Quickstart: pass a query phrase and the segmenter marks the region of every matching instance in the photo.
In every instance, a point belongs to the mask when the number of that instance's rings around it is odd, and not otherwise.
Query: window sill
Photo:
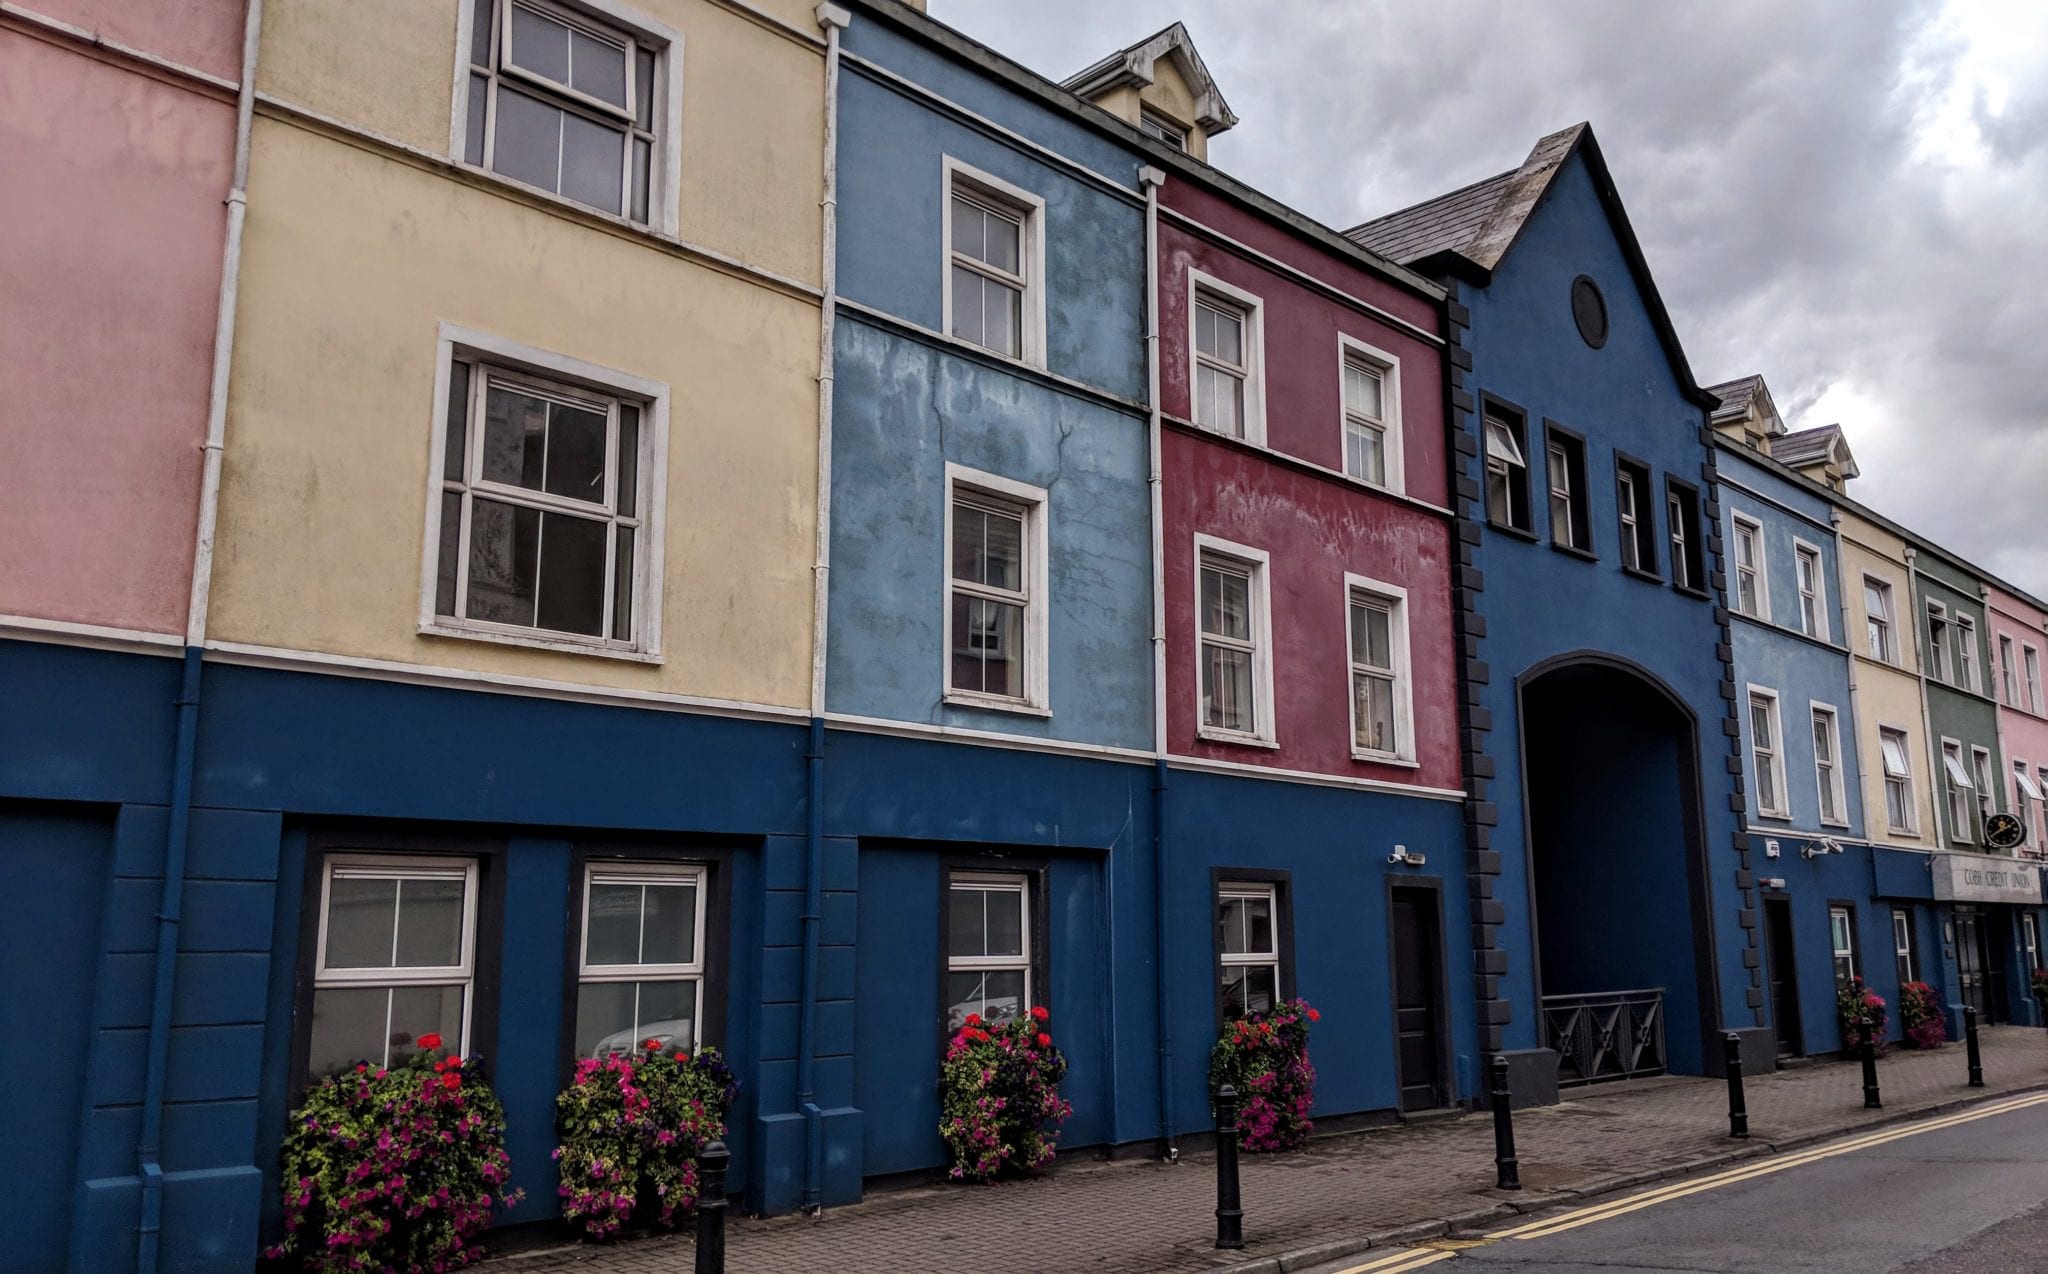
[[[1533,544],[1540,542],[1539,537],[1532,531],[1511,525],[1497,522],[1489,518],[1484,525],[1490,530],[1505,535],[1511,538]]]
[[[1415,770],[1420,770],[1419,760],[1400,756],[1353,749],[1351,758],[1356,762]]]
[[[1671,585],[1675,593],[1698,600],[1709,601],[1713,598],[1711,594],[1707,589],[1690,586],[1675,584]]]
[[[1666,581],[1661,575],[1639,568],[1623,565],[1621,569],[1624,575],[1650,584],[1661,585]]]
[[[556,206],[601,219],[610,224],[642,234],[650,235],[673,244],[680,244],[677,234],[679,226],[667,224],[665,208],[659,224],[652,217],[643,223],[623,214],[605,210],[558,193],[525,182],[488,167],[460,158],[453,158],[451,162],[464,171]],[[650,201],[655,193],[650,190]]]
[[[1047,707],[1018,700],[980,696],[959,692],[948,692],[942,698],[942,702],[949,706],[991,711],[1048,719],[1052,717],[1051,710]]]
[[[1280,748],[1276,741],[1261,736],[1218,730],[1202,726],[1197,732],[1197,737],[1201,740],[1218,743],[1276,751]]]
[[[1550,542],[1553,550],[1567,556],[1588,562],[1596,563],[1600,560],[1597,554],[1589,550],[1558,542],[1554,540]]]
[[[530,635],[470,627],[452,623],[425,622],[418,625],[417,632],[419,636],[473,641],[551,651],[557,653],[657,665],[664,661],[660,653],[600,645],[565,636]]]
[[[1844,831],[1851,831],[1851,824],[1845,821],[1825,819],[1820,819],[1819,823],[1821,827]]]
[[[1788,810],[1767,809],[1759,807],[1757,817],[1761,819],[1770,819],[1788,823],[1792,822],[1792,813]]]

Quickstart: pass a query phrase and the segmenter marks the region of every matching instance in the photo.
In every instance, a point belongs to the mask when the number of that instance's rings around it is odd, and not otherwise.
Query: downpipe
[[[206,431],[184,649],[175,707],[176,729],[141,1109],[135,1156],[140,1189],[136,1255],[137,1274],[153,1274],[160,1264],[164,1185],[162,1143],[172,1011],[176,980],[203,679],[203,654],[208,615],[244,227],[246,219],[255,82],[262,20],[262,0],[249,0],[245,12],[240,78],[237,88],[233,172],[228,197]]]
[[[814,572],[811,707],[806,758],[806,852],[795,1105],[805,1122],[805,1158],[800,1206],[808,1214],[821,1210],[824,1149],[822,1111],[816,1099],[815,1071],[818,970],[823,908],[825,735],[824,715],[829,594],[836,273],[837,106],[841,57],[841,34],[852,18],[848,10],[827,0],[813,11],[825,34],[823,77],[823,145],[821,167],[821,305],[818,382],[817,519]]]
[[[1168,773],[1167,758],[1162,431],[1158,257],[1158,192],[1165,179],[1164,171],[1149,165],[1140,169],[1139,179],[1146,192],[1145,252],[1146,256],[1146,346],[1148,401],[1149,492],[1151,525],[1154,748],[1155,754],[1151,804],[1155,875],[1155,1002],[1159,1099],[1159,1141],[1163,1160],[1176,1163],[1180,1151],[1174,1141],[1173,1088],[1173,1052],[1167,970],[1169,954],[1169,839],[1166,828]]]

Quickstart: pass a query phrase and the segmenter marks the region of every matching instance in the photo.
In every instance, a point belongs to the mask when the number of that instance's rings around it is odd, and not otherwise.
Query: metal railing
[[[1546,996],[1541,999],[1544,1043],[1559,1054],[1559,1087],[1663,1074],[1667,1068],[1663,988],[1611,992]]]

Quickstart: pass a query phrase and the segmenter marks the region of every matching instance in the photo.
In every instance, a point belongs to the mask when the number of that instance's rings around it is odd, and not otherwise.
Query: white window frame
[[[1184,153],[1189,153],[1190,128],[1160,111],[1147,106],[1142,108],[1138,127],[1140,131]]]
[[[1400,362],[1396,356],[1344,333],[1338,333],[1338,393],[1340,425],[1340,470],[1356,480],[1377,488],[1398,494],[1405,493],[1405,467],[1402,424]],[[1377,483],[1349,471],[1349,436],[1354,428],[1371,426],[1350,413],[1345,393],[1347,366],[1354,361],[1362,363],[1378,373],[1381,379],[1381,418],[1378,424],[1381,435],[1385,481]]]
[[[1996,636],[1998,667],[1996,680],[2001,703],[2011,707],[2020,707],[2018,654],[2015,642],[2010,634],[1999,632]]]
[[[1040,368],[1047,366],[1046,211],[1044,197],[948,155],[942,157],[940,278],[942,307],[940,331],[947,337],[984,354]],[[952,240],[952,201],[956,190],[981,203],[992,205],[1022,219],[1019,246],[1023,288],[1019,306],[1019,355],[1014,356],[953,335],[952,268],[956,261]],[[976,259],[961,257],[961,264],[994,278],[999,276]]]
[[[1241,882],[1222,882],[1217,886],[1215,906],[1219,912],[1225,900],[1266,901],[1269,912],[1269,926],[1273,943],[1271,951],[1232,953],[1219,944],[1217,995],[1222,996],[1222,974],[1233,968],[1272,968],[1276,1004],[1284,996],[1281,948],[1281,930],[1282,920],[1278,887],[1273,884]]]
[[[695,1006],[691,1022],[695,1036],[688,1045],[692,1052],[705,1043],[704,1023],[709,875],[705,865],[650,861],[607,861],[586,863],[583,876],[577,953],[578,1009],[583,985],[622,982],[694,982]],[[590,910],[593,884],[671,885],[685,881],[695,883],[694,960],[680,963],[615,965],[590,963],[588,952]]]
[[[1020,913],[1020,954],[1015,956],[1002,955],[956,956],[949,950],[943,953],[948,974],[1022,971],[1023,991],[1019,1014],[1024,1016],[1037,1003],[1034,970],[1032,877],[1021,873],[954,871],[946,874],[944,906],[950,906],[952,892],[957,886],[968,885],[978,890],[1016,894]],[[940,1007],[949,1010],[950,1002]]]
[[[1769,622],[1771,616],[1763,527],[1761,521],[1735,512],[1732,516],[1732,550],[1729,555],[1730,587],[1734,611]],[[1742,582],[1746,575],[1750,583],[1753,605],[1745,606],[1742,600]],[[1751,563],[1745,567],[1742,560],[1745,537],[1751,549]]]
[[[1560,437],[1547,432],[1545,440],[1546,505],[1552,543],[1584,551],[1589,547],[1578,543],[1577,524],[1578,502],[1583,496],[1573,488],[1573,458],[1571,445]],[[1560,531],[1560,508],[1563,525]]]
[[[1825,720],[1829,757],[1828,764],[1823,768],[1818,750],[1815,755],[1815,772],[1817,785],[1819,820],[1822,825],[1846,828],[1850,825],[1846,783],[1843,768],[1842,743],[1838,710],[1834,705],[1811,699],[1809,706],[1811,722],[1816,726]],[[1831,800],[1835,813],[1831,816],[1826,812]]]
[[[1896,967],[1901,977],[1901,985],[1918,980],[1917,953],[1914,948],[1912,929],[1912,917],[1906,909],[1896,907],[1891,910]]]
[[[322,862],[313,979],[315,993],[322,989],[384,989],[414,986],[432,987],[461,986],[463,994],[461,1039],[443,1044],[456,1056],[469,1056],[471,1026],[474,1016],[479,866],[476,859],[445,856],[368,853],[329,853]],[[460,960],[455,965],[330,969],[327,962],[331,893],[337,867],[345,874],[358,870],[378,878],[441,880],[460,879],[463,883],[463,908],[459,944]],[[383,1064],[390,1064],[388,1017]],[[310,1032],[310,1016],[305,1029]]]
[[[2023,664],[2023,681],[2027,701],[2025,707],[2031,713],[2040,714],[2048,710],[2048,705],[2043,702],[2039,650],[2034,646],[2022,643],[2021,648]]]
[[[1956,672],[1959,685],[1973,692],[1983,693],[1983,689],[1978,676],[1977,628],[1973,617],[1959,612],[1953,616],[1952,626],[1955,635],[1956,655]]]
[[[2035,915],[2029,911],[2023,911],[2020,916],[2022,929],[2022,946],[2028,962],[2027,974],[2029,978],[2042,967],[2040,961],[2040,940],[2038,923]]]
[[[2043,793],[2043,798],[2039,805],[2039,821],[2040,839],[2036,840],[2034,848],[2037,856],[2048,855],[2048,765],[2037,765],[2035,770],[2036,786]],[[2029,835],[2034,834],[2031,827]]]
[[[1904,794],[1900,804],[1908,820],[1903,824],[1892,822],[1890,816],[1890,800],[1887,792],[1885,804],[1888,829],[1893,833],[1918,837],[1917,798],[1915,794],[1911,766],[1911,734],[1903,727],[1879,723],[1879,751],[1881,787],[1897,783]],[[1899,771],[1894,773],[1884,747],[1887,738],[1895,740],[1900,763]]]
[[[1819,545],[1794,537],[1795,588],[1799,597],[1801,630],[1808,636],[1824,642],[1832,642],[1826,583],[1825,556]],[[1810,591],[1809,580],[1802,577],[1802,569],[1810,564]],[[1807,622],[1809,609],[1812,617],[1811,626]]]
[[[1867,653],[1874,660],[1892,666],[1902,666],[1896,630],[1895,592],[1893,583],[1881,576],[1867,573],[1863,575],[1866,646],[1874,629],[1879,637],[1882,649],[1870,648]],[[1874,613],[1869,606],[1873,588],[1882,606],[1882,613]]]
[[[1226,305],[1244,312],[1244,434],[1242,440],[1260,446],[1266,445],[1265,385],[1263,339],[1263,298],[1201,271],[1189,269],[1187,285],[1187,368],[1190,422],[1219,436],[1232,437],[1197,420],[1197,369],[1203,356],[1197,352],[1197,307],[1204,292]]]
[[[1923,619],[1928,662],[1923,675],[1946,684],[1953,684],[1948,636],[1951,631],[1951,622],[1946,606],[1940,602],[1930,601],[1924,606]],[[1934,628],[1937,622],[1940,626],[1939,636]]]
[[[1757,807],[1759,815],[1784,819],[1791,818],[1791,805],[1787,788],[1785,758],[1786,741],[1782,725],[1779,696],[1776,690],[1752,684],[1747,687],[1750,712],[1745,725],[1748,730],[1752,768],[1752,781],[1757,783]],[[1761,700],[1766,706],[1773,745],[1768,749],[1761,747],[1755,733],[1755,709]],[[1760,778],[1767,758],[1777,805],[1767,806],[1763,805]]]
[[[1944,737],[1939,740],[1943,775],[1943,802],[1950,838],[1960,843],[1975,843],[1973,814],[1974,802],[1965,792],[1973,793],[1975,785],[1970,776],[1962,743],[1956,739]]]
[[[626,175],[628,199],[622,202],[622,214],[613,214],[493,171],[488,165],[472,165],[466,159],[474,17],[474,0],[457,0],[454,81],[451,98],[449,155],[457,164],[546,199],[626,225],[674,238],[679,232],[684,45],[683,33],[615,0],[542,0],[533,7],[543,10],[552,8],[568,16],[585,15],[595,23],[618,28],[655,52],[657,87],[654,107],[658,120],[649,172],[649,220],[644,224],[630,218],[630,163]],[[496,25],[500,39],[509,41],[509,0],[492,0],[498,11]],[[628,97],[632,99],[632,76],[638,72],[628,65]],[[492,141],[488,119],[485,128],[487,155]],[[571,94],[551,85],[549,89],[572,101]]]
[[[1976,792],[1977,828],[1980,836],[1988,836],[1988,820],[1998,812],[1997,797],[2004,787],[1997,779],[1992,763],[1991,749],[1974,745],[1970,749],[1971,770]]]
[[[1845,906],[1829,906],[1831,946],[1831,970],[1838,988],[1861,973],[1856,954],[1854,910]],[[1848,977],[1842,976],[1840,965],[1847,963]]]
[[[1667,522],[1667,544],[1672,562],[1672,582],[1675,587],[1692,590],[1701,590],[1706,587],[1703,580],[1693,578],[1692,564],[1690,560],[1691,536],[1696,527],[1689,524],[1695,519],[1688,517],[1685,495],[1667,481],[1665,491]],[[1692,501],[1697,508],[1697,495]]]
[[[1352,759],[1369,762],[1414,764],[1416,760],[1408,592],[1406,588],[1350,572],[1345,573],[1346,689]],[[1389,753],[1362,748],[1358,742],[1357,700],[1350,681],[1364,667],[1351,662],[1353,600],[1361,594],[1389,605],[1390,656],[1392,664],[1396,748]]]
[[[1220,742],[1271,748],[1277,747],[1277,727],[1274,690],[1270,552],[1202,533],[1194,534],[1194,569],[1192,582],[1193,640],[1197,737]],[[1251,639],[1255,729],[1247,732],[1208,726],[1201,704],[1202,649],[1206,639],[1202,630],[1201,573],[1205,557],[1216,557],[1250,569]]]
[[[1049,490],[950,462],[945,467],[940,645],[943,700],[948,704],[1049,717]],[[1016,506],[1024,513],[1023,552],[1025,671],[1023,696],[1001,696],[952,687],[951,619],[956,588],[969,594],[1009,601],[1020,600],[1002,591],[956,580],[952,569],[955,503],[962,495],[970,499],[978,495],[992,504]]]
[[[2012,811],[2025,827],[2028,839],[2033,841],[2037,824],[2036,812],[2048,797],[2035,779],[2025,758],[2013,757],[2010,762],[2014,778]],[[2039,849],[2041,845],[2036,841],[2034,848]]]
[[[662,663],[662,614],[670,392],[667,384],[449,323],[440,324],[428,459],[428,483],[422,551],[418,633],[655,664]],[[638,463],[640,533],[635,540],[634,640],[625,642],[436,614],[443,501],[460,497],[460,486],[444,477],[452,366],[458,357],[485,361],[509,373],[559,382],[562,388],[638,400],[640,406],[641,454]],[[480,455],[479,411],[470,411],[471,433],[465,445],[465,466],[475,465]],[[459,569],[467,571],[469,533],[466,521],[458,545]],[[617,456],[613,456],[609,471],[616,473]],[[473,374],[471,392],[478,393]]]
[[[1502,412],[1486,411],[1482,413],[1481,443],[1484,465],[1483,497],[1486,504],[1486,520],[1491,525],[1533,536],[1533,517],[1527,502],[1530,480],[1526,451],[1526,420],[1511,421]],[[1524,496],[1524,512],[1530,525],[1524,526],[1513,522],[1517,493]],[[1492,483],[1496,478],[1501,484],[1502,497],[1497,508],[1491,494]],[[1495,429],[1512,455],[1497,451],[1494,442]]]

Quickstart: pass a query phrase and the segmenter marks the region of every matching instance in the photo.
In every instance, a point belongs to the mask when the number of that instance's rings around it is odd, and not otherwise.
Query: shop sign
[[[1933,898],[1948,901],[2026,905],[2040,905],[2043,900],[2039,866],[1971,854],[1952,853],[1933,855]]]

